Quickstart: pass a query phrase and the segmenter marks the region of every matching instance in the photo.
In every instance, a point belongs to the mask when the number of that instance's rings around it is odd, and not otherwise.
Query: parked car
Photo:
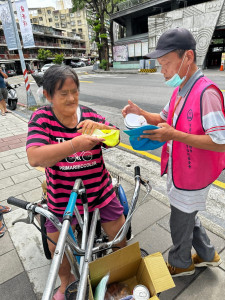
[[[41,68],[41,72],[45,72],[48,68],[54,65],[53,63],[49,63],[51,64],[46,64]]]
[[[4,72],[10,77],[11,76],[16,76],[17,75],[16,71],[12,69],[9,69]]]
[[[84,67],[87,65],[82,61],[74,62],[73,61],[70,63],[73,68]]]

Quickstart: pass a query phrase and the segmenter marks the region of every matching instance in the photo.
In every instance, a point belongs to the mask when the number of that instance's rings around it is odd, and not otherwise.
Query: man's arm
[[[161,123],[166,122],[161,118],[160,114],[152,113],[146,111],[142,109],[137,105],[130,100],[128,100],[128,105],[127,105],[123,108],[122,113],[122,114],[124,118],[127,114],[132,113],[139,115],[142,115],[146,120],[148,124],[157,125],[159,124],[157,123]]]
[[[143,137],[148,138],[152,140],[156,140],[162,142],[172,140],[180,142],[196,148],[207,150],[219,152],[225,152],[225,144],[218,144],[214,143],[209,135],[199,135],[189,134],[175,129],[169,125],[165,123],[162,123],[157,125],[161,127],[160,129],[145,131],[143,132],[149,134],[140,136],[143,138]]]
[[[3,78],[7,79],[8,78],[7,74],[4,73],[0,67],[0,74],[1,74]]]

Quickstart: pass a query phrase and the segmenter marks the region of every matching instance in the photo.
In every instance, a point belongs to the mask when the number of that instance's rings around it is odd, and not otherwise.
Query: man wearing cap
[[[212,183],[220,174],[225,167],[225,124],[224,101],[223,96],[219,88],[203,74],[196,64],[196,43],[193,36],[186,28],[175,28],[164,32],[159,39],[155,51],[146,55],[149,58],[156,58],[161,66],[161,71],[164,76],[166,85],[170,86],[175,88],[170,101],[159,114],[152,113],[145,111],[128,99],[128,104],[122,111],[124,118],[128,113],[132,113],[144,116],[148,124],[157,125],[160,129],[144,131],[145,135],[140,137],[162,142],[166,141],[162,149],[161,162],[161,175],[167,174],[167,189],[171,207],[170,226],[173,245],[169,252],[168,259],[168,267],[171,275],[175,277],[194,274],[195,267],[210,266],[218,266],[222,261],[209,239],[205,230],[197,216],[197,212],[206,209],[207,194]],[[197,253],[191,256],[192,245]]]

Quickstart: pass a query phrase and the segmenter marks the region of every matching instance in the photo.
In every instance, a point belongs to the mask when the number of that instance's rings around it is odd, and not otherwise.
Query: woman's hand
[[[93,148],[98,144],[105,141],[103,140],[105,139],[89,135],[81,135],[76,137],[71,140],[73,147],[75,151],[73,152],[79,152],[91,150]]]
[[[122,110],[122,114],[124,118],[127,114],[132,113],[139,115],[141,115],[141,109],[134,103],[130,100],[128,100],[128,105],[126,105]]]
[[[93,120],[84,120],[78,124],[77,128],[82,128],[78,130],[78,132],[83,134],[92,135],[95,129],[101,129],[99,130],[108,129],[108,130],[115,129],[113,130],[117,129],[117,128],[110,126],[108,126],[104,124],[92,121]]]

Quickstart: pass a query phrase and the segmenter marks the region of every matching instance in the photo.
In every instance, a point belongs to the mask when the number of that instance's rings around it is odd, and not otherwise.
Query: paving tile
[[[31,191],[27,191],[29,192],[23,193],[23,195],[25,200],[31,202],[36,202],[41,200],[42,193],[42,189],[40,185],[39,184],[39,188],[34,189]]]
[[[21,174],[19,173],[27,171],[29,170],[25,164],[23,165],[22,165],[12,168],[5,170],[6,169],[1,170],[0,175],[0,179],[6,178],[12,176],[16,174]]]
[[[5,152],[11,149],[8,147],[10,146],[6,145],[4,146],[0,145],[0,152]]]
[[[4,163],[13,161],[18,159],[18,156],[14,154],[10,155],[9,155],[2,157],[0,157],[0,163],[3,164]]]
[[[191,284],[188,287],[183,293],[176,298],[178,300],[187,300],[190,296],[191,294],[191,299],[193,300],[206,299],[213,299],[222,300],[224,299],[225,291],[225,282],[224,277],[225,279],[225,272],[219,268],[208,268],[203,272],[202,272],[198,278]]]
[[[9,146],[10,149],[14,149],[25,145],[27,143],[24,141],[20,141],[20,142],[10,145]]]
[[[0,179],[0,191],[1,193],[1,189],[9,187],[13,185],[14,185],[14,184],[13,180],[9,177],[2,179]]]
[[[31,169],[33,170],[28,170],[24,172],[22,172],[16,175],[11,176],[11,177],[15,183],[19,183],[27,180],[30,179],[38,177],[43,173],[35,169]]]
[[[13,214],[9,214],[5,217],[5,221],[10,235],[12,239],[17,252],[24,267],[26,271],[32,270],[37,268],[42,267],[51,262],[45,258],[40,232],[31,224],[26,224],[19,222],[12,226],[12,222],[18,219],[25,218],[27,217],[27,212],[22,209],[18,209],[13,212]]]
[[[0,165],[0,171],[3,171],[4,169],[1,163]]]
[[[6,156],[13,154],[17,154],[22,152],[26,152],[26,150],[24,146],[16,149],[12,149],[6,152],[1,152],[0,154],[0,158]]]
[[[221,268],[224,272],[225,270],[225,250],[223,250],[220,254],[220,256],[223,262],[220,264],[219,268]]]
[[[166,251],[167,249],[171,247],[172,243],[170,235],[167,231],[163,229],[159,226],[155,224],[153,225],[148,227],[148,228],[137,235],[131,240],[131,244],[138,241],[140,243],[140,247],[145,249],[149,254],[157,252],[161,252],[162,253]]]
[[[29,161],[28,160],[25,156],[25,158],[19,159],[16,160],[11,162],[3,163],[3,167],[6,169],[13,168],[19,165],[25,164]]]
[[[40,186],[40,182],[38,179],[34,178],[35,179],[28,180],[24,182],[22,182],[18,184],[13,185],[10,189],[6,188],[2,189],[0,195],[0,201],[6,200],[8,197],[12,196],[16,196],[22,193],[24,193],[34,189]]]
[[[145,203],[146,204],[140,206],[134,214],[132,220],[132,231],[134,235],[136,235],[144,230],[153,224],[158,221],[169,213],[170,209],[166,206],[153,199],[152,199]]]
[[[10,237],[9,234],[8,230],[7,230],[4,235],[1,239],[0,244],[1,245],[0,248],[0,256],[8,252],[13,250],[14,248],[14,246]],[[0,276],[1,278],[1,274]],[[1,292],[0,294],[1,296]]]
[[[37,300],[37,298],[33,290],[26,272],[22,272],[22,273],[16,276],[4,283],[0,285],[0,290],[1,300],[10,300],[14,299],[19,300]]]
[[[33,286],[34,291],[36,295],[40,295],[43,294],[47,279],[50,267],[50,266],[49,262],[47,265],[38,268],[27,272],[27,274]],[[58,276],[57,278],[55,288],[59,287],[60,285],[60,280]]]
[[[0,284],[1,284],[9,280],[24,271],[24,269],[18,256],[16,250],[11,250],[13,251],[10,251],[1,256],[0,257],[1,272],[0,275]]]

